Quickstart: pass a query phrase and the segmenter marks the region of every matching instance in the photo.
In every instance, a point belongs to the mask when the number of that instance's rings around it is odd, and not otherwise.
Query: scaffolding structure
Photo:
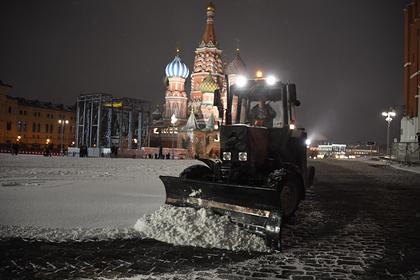
[[[116,98],[109,94],[101,93],[85,94],[78,96],[77,100],[76,123],[76,146],[79,147],[85,146],[91,148],[111,148],[116,147],[122,149],[139,149],[143,146],[147,146],[150,119],[151,119],[150,109],[151,105],[149,101],[130,98]]]

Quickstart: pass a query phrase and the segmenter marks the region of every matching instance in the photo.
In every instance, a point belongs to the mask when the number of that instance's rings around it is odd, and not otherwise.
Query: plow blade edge
[[[159,176],[164,184],[166,192],[166,204],[185,207],[204,208],[210,209],[219,214],[224,215],[228,215],[232,221],[257,234],[264,236],[268,245],[275,248],[280,248],[280,242],[281,219],[280,210],[280,195],[276,189],[222,183],[188,179],[183,179],[179,177],[165,176]]]

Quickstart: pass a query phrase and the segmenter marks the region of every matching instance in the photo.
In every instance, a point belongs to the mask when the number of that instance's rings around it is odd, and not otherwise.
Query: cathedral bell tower
[[[222,52],[218,47],[218,42],[216,38],[214,26],[215,6],[210,2],[207,8],[207,18],[205,30],[198,48],[195,50],[195,54],[193,71],[191,75],[191,93],[192,109],[196,112],[202,109],[202,102],[208,102],[208,100],[204,101],[204,92],[201,91],[200,86],[205,79],[210,75],[210,77],[219,89],[221,89],[221,94],[224,95],[226,86],[223,68],[223,63],[221,58]],[[203,116],[206,114],[203,111]]]

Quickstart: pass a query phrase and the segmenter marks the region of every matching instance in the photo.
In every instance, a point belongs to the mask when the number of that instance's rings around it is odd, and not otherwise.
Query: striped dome
[[[181,61],[180,57],[177,55],[176,55],[173,61],[166,66],[165,71],[166,75],[168,78],[173,77],[181,77],[185,79],[187,78],[189,74],[189,70],[187,66],[183,63]]]

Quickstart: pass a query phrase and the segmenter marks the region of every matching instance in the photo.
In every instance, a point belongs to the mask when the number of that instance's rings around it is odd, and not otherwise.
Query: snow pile
[[[236,225],[230,222],[228,216],[219,216],[204,208],[197,210],[193,208],[181,207],[176,207],[168,205],[163,205],[159,210],[149,215],[145,215],[137,221],[134,228],[147,237],[176,245],[182,245],[209,248],[217,248],[238,251],[257,251],[262,252],[269,251],[265,244],[264,240],[260,237],[247,232]]]
[[[100,241],[112,239],[128,239],[142,237],[140,233],[131,228],[76,228],[72,229],[54,228],[44,228],[28,226],[14,226],[0,225],[0,239],[19,238],[42,241],[55,242],[59,242],[74,241],[78,242],[91,241]]]

